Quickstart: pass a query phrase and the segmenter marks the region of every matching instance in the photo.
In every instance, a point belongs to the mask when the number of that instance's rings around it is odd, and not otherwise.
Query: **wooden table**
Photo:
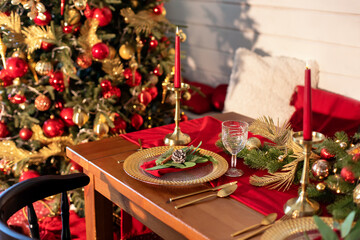
[[[211,187],[208,183],[194,186],[184,187],[156,186],[138,181],[126,174],[123,169],[123,163],[117,162],[125,159],[137,150],[138,146],[120,137],[115,137],[87,143],[67,148],[66,153],[68,157],[82,166],[85,172],[91,179],[89,185],[85,187],[85,211],[87,239],[102,239],[107,240],[112,239],[112,203],[114,203],[143,223],[164,239],[236,239],[229,237],[231,233],[261,221],[263,215],[231,198],[220,198],[207,201],[177,210],[173,206],[207,194],[206,193],[169,203],[168,198],[204,189]],[[233,113],[215,115],[214,117],[222,121],[228,119],[236,119],[248,121],[252,119]]]

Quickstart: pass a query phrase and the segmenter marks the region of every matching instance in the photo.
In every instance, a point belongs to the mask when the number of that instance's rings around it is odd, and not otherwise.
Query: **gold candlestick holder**
[[[304,150],[304,164],[301,179],[300,181],[301,185],[299,196],[296,198],[289,199],[286,203],[284,207],[284,213],[289,216],[295,218],[315,215],[319,210],[319,203],[313,200],[308,199],[306,191],[307,186],[309,182],[309,164],[312,146],[314,144],[321,143],[325,139],[324,135],[318,132],[312,132],[312,140],[304,140],[302,131],[293,134],[293,138],[295,142],[303,146]]]
[[[191,140],[190,136],[184,133],[182,133],[179,124],[181,119],[180,118],[180,108],[181,92],[189,89],[189,85],[185,83],[181,83],[181,87],[179,88],[175,88],[173,84],[168,84],[167,89],[175,92],[175,98],[176,102],[175,109],[175,115],[174,119],[175,123],[175,127],[174,132],[166,135],[164,139],[164,143],[169,146],[184,145],[188,144]]]

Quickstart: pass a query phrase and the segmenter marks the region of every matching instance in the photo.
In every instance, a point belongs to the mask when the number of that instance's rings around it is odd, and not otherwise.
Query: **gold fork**
[[[241,238],[236,239],[238,240],[245,240],[257,235],[261,233],[271,227],[272,227],[273,224],[269,224],[271,225],[266,226],[251,233]],[[292,216],[285,215],[282,217],[274,223],[274,224],[278,222],[284,221],[292,218],[290,217]]]

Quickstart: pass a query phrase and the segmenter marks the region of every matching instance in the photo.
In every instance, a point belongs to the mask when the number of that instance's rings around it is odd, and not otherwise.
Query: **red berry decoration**
[[[108,91],[104,91],[103,93],[103,97],[105,98],[109,98],[114,97],[119,99],[121,96],[121,90],[117,87],[111,87]]]
[[[10,77],[8,74],[6,69],[2,69],[1,71],[0,69],[0,78],[3,82],[3,85],[4,87],[9,86],[13,84],[13,79],[15,78]]]
[[[138,96],[138,98],[139,102],[145,105],[146,106],[152,101],[152,97],[150,93],[146,91],[142,91]]]
[[[141,115],[135,113],[132,117],[131,120],[131,124],[137,131],[142,125],[144,120],[143,119]]]
[[[34,23],[39,26],[44,26],[49,24],[52,18],[50,13],[47,11],[43,12],[45,13],[39,14],[34,18]]]
[[[349,167],[344,167],[341,171],[340,176],[341,174],[341,176],[345,181],[350,183],[354,183],[356,179],[354,175],[354,174]]]
[[[45,51],[48,52],[52,50],[55,45],[51,43],[44,41],[42,41],[41,44],[40,48]]]
[[[64,105],[64,103],[60,100],[58,101],[56,101],[54,105],[56,109],[61,109],[59,110],[63,109]]]
[[[101,87],[103,91],[109,91],[111,88],[112,87],[111,82],[110,80],[104,79],[106,80],[102,80],[100,84]]]
[[[92,56],[96,59],[101,60],[107,58],[109,54],[109,48],[105,43],[99,42],[93,46],[91,50],[92,52]]]
[[[157,76],[161,76],[163,73],[163,71],[161,67],[159,66],[158,66],[154,68],[153,73]]]
[[[63,108],[60,113],[60,116],[61,118],[64,122],[66,126],[74,126],[75,124],[72,119],[73,119],[73,115],[74,111],[73,108],[67,107],[68,108]]]
[[[62,71],[55,71],[50,74],[49,84],[50,82],[50,84],[56,91],[63,92],[65,88],[64,81],[64,77]]]
[[[147,90],[151,95],[152,99],[155,99],[156,98],[158,94],[158,90],[157,87],[154,86],[147,89]]]
[[[27,72],[28,70],[28,66],[27,62],[23,59],[18,57],[11,57],[6,60],[6,67],[7,65],[6,71],[9,77],[14,78],[20,77],[24,76]]]
[[[334,158],[335,156],[335,155],[330,153],[326,148],[322,148],[320,154],[321,158],[328,160]]]
[[[93,9],[92,14],[92,18],[97,19],[99,22],[99,26],[102,27],[107,25],[111,22],[112,18],[112,14],[111,10],[107,7],[102,7],[104,8],[97,8]]]
[[[357,153],[353,155],[352,159],[354,162],[358,162],[360,159],[360,153]]]
[[[25,127],[23,128],[19,131],[19,136],[22,140],[26,141],[30,139],[31,138],[33,133],[32,130],[28,129],[30,128]]]
[[[46,120],[43,125],[43,131],[45,135],[46,136],[50,138],[63,135],[64,130],[64,126],[65,128],[63,121],[60,119],[52,118],[47,120]]]
[[[86,54],[81,54],[77,57],[76,62],[80,68],[84,69],[89,68],[92,64],[92,59],[90,55]]]
[[[149,43],[149,47],[150,49],[154,49],[158,46],[158,42],[153,36]]]
[[[25,102],[26,101],[26,97],[24,95],[20,94],[15,94],[15,95],[11,97],[10,95],[8,98],[10,101],[11,102],[14,104],[20,104]]]
[[[111,132],[114,133],[119,133],[122,131],[120,130],[125,130],[127,126],[127,125],[126,121],[122,119],[122,118],[118,116],[118,117],[115,118],[114,122],[113,122],[115,127],[113,128],[111,128]]]
[[[21,182],[32,178],[39,177],[40,175],[37,171],[33,170],[30,170],[22,172],[21,176],[20,174],[19,182]]]
[[[93,11],[87,3],[84,11],[84,14],[86,18],[92,18],[93,14]]]
[[[0,138],[4,138],[8,136],[10,134],[7,128],[7,125],[2,121],[0,121]]]
[[[163,8],[159,5],[155,6],[153,9],[153,13],[156,15],[161,15],[163,11]]]
[[[124,70],[123,75],[126,80],[126,84],[131,87],[133,87],[137,86],[141,83],[142,77],[140,73],[136,70],[135,73],[135,78],[133,79],[132,69],[128,68]]]
[[[46,96],[42,94],[38,96],[35,99],[35,106],[37,110],[41,111],[45,111],[49,110],[49,109],[51,106],[51,100]]]
[[[79,32],[80,30],[80,28],[81,24],[79,23],[80,24],[70,25],[64,25],[62,28],[63,33],[69,34],[71,33],[75,34]]]
[[[163,36],[160,40],[160,42],[167,44],[165,45],[170,45],[170,40],[165,36]]]

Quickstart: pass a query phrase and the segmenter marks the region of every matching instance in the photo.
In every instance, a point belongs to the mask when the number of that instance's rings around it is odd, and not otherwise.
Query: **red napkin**
[[[147,172],[153,175],[153,176],[160,177],[165,174],[167,173],[171,173],[176,172],[188,170],[203,166],[204,166],[210,163],[210,161],[202,163],[199,163],[192,167],[186,168],[176,168],[172,167],[155,170],[147,170],[145,169],[150,168],[156,166],[156,162],[155,164],[156,158],[155,160],[143,163],[140,167],[146,171]]]

